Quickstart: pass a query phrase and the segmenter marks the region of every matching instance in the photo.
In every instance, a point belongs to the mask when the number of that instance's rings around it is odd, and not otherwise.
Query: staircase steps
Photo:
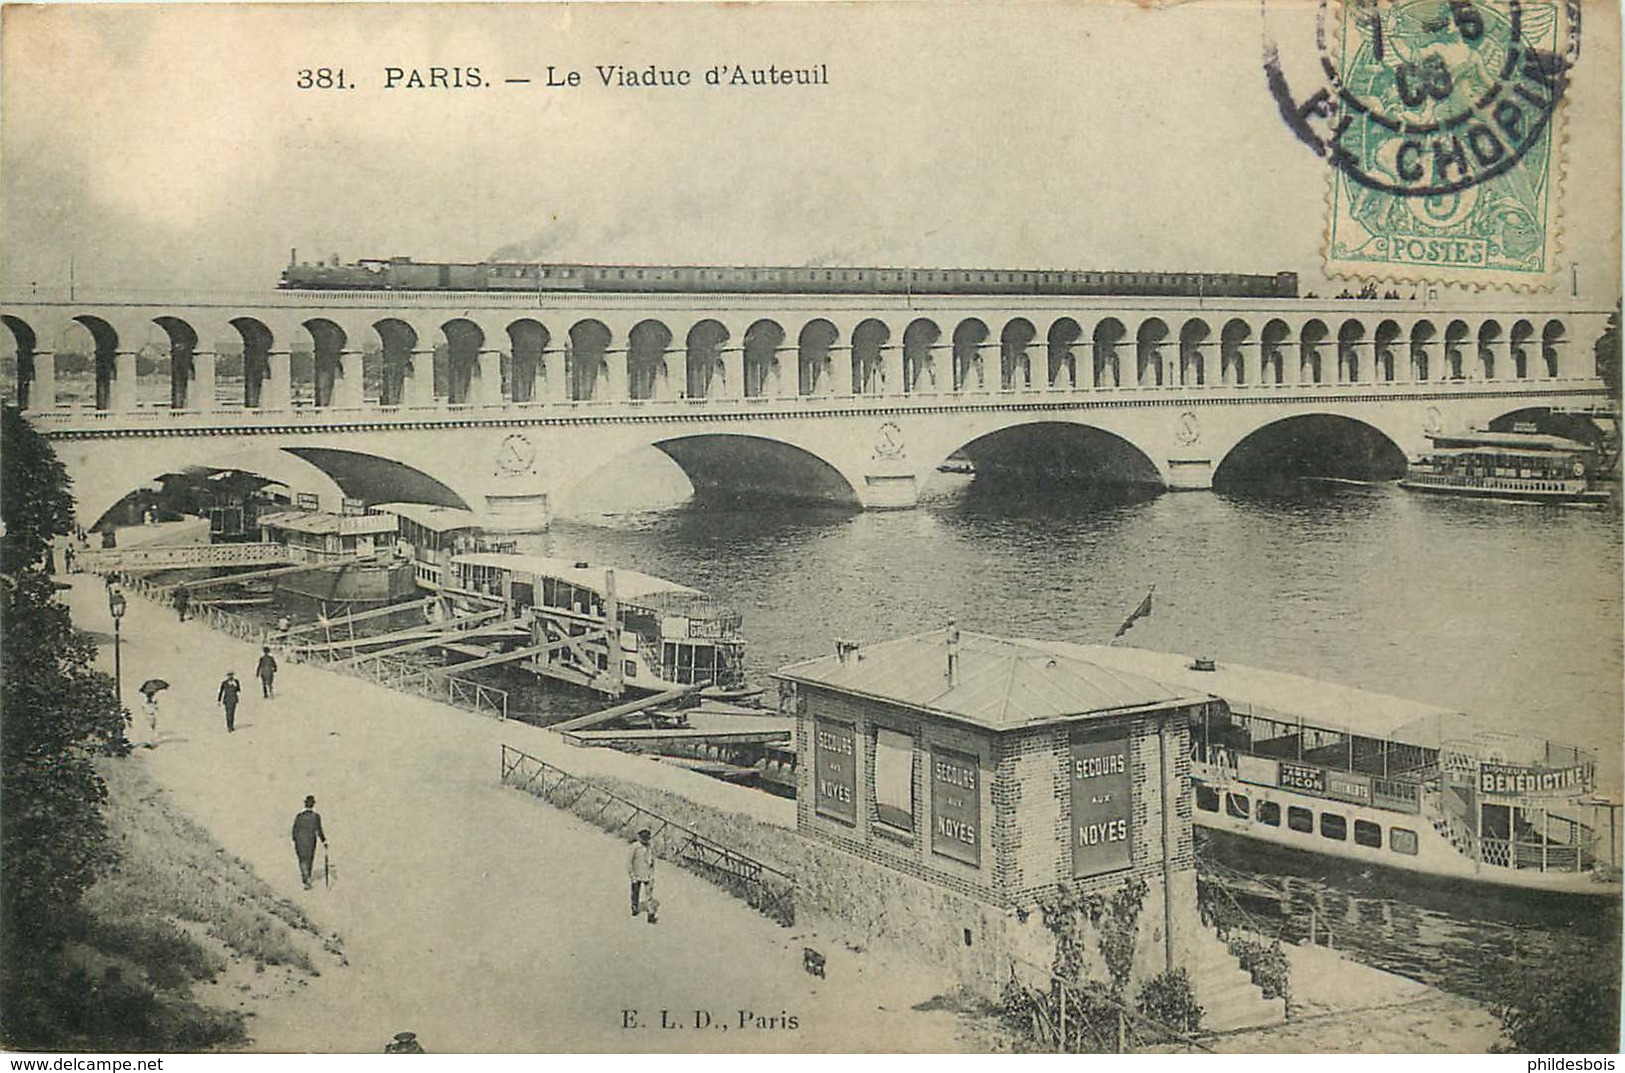
[[[1187,963],[1197,1000],[1203,1006],[1202,1029],[1209,1032],[1224,1032],[1259,1026],[1279,1024],[1285,1021],[1285,1003],[1279,999],[1266,999],[1217,935],[1204,928],[1198,934],[1192,960]]]

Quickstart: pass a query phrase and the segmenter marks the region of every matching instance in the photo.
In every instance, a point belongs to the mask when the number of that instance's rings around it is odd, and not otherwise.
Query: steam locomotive
[[[1299,281],[1294,271],[1269,275],[1224,273],[1045,271],[970,269],[899,269],[895,268],[666,266],[528,262],[418,263],[409,258],[364,259],[351,263],[299,263],[296,255],[281,275],[281,290],[356,290],[441,291],[840,294],[1158,296],[1181,297],[1297,298]]]

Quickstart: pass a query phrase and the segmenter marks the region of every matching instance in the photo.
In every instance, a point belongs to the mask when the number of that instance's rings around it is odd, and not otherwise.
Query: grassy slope
[[[322,966],[343,961],[337,941],[325,939],[297,905],[279,896],[240,861],[218,846],[204,829],[180,814],[166,793],[154,783],[139,755],[100,764],[109,792],[107,818],[119,862],[83,896],[75,938],[56,959],[39,962],[27,993],[9,995],[8,1035],[34,1025],[37,1038],[12,1038],[13,1046],[59,1049],[154,1051],[228,1047],[248,1040],[248,1000],[295,986]]]

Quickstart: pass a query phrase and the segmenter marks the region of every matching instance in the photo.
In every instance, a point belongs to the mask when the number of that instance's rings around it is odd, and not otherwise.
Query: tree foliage
[[[1515,1053],[1616,1053],[1620,1047],[1620,992],[1617,955],[1579,960],[1556,967],[1528,967],[1514,973],[1503,986],[1502,998],[1494,1008]]]
[[[7,407],[0,467],[5,532],[0,580],[0,713],[0,862],[0,961],[7,1003],[0,1038],[9,1043],[30,1035],[26,1013],[19,1014],[18,995],[37,989],[43,959],[72,931],[78,900],[112,856],[102,811],[107,791],[92,762],[97,752],[127,752],[123,713],[109,677],[94,670],[95,643],[75,630],[66,607],[57,601],[55,583],[40,567],[51,537],[68,531],[73,508],[65,474],[51,447]]]
[[[4,479],[0,483],[0,516],[4,522],[4,534],[0,538],[0,573],[10,575],[43,562],[52,536],[69,533],[73,525],[73,505],[68,474],[47,440],[36,432],[13,406],[0,409],[0,456]]]

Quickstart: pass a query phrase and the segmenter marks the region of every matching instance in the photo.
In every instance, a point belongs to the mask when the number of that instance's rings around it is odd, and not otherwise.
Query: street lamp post
[[[121,649],[121,621],[127,606],[127,600],[120,590],[114,589],[109,593],[109,610],[113,621],[115,636],[115,688],[117,701],[122,706]]]

